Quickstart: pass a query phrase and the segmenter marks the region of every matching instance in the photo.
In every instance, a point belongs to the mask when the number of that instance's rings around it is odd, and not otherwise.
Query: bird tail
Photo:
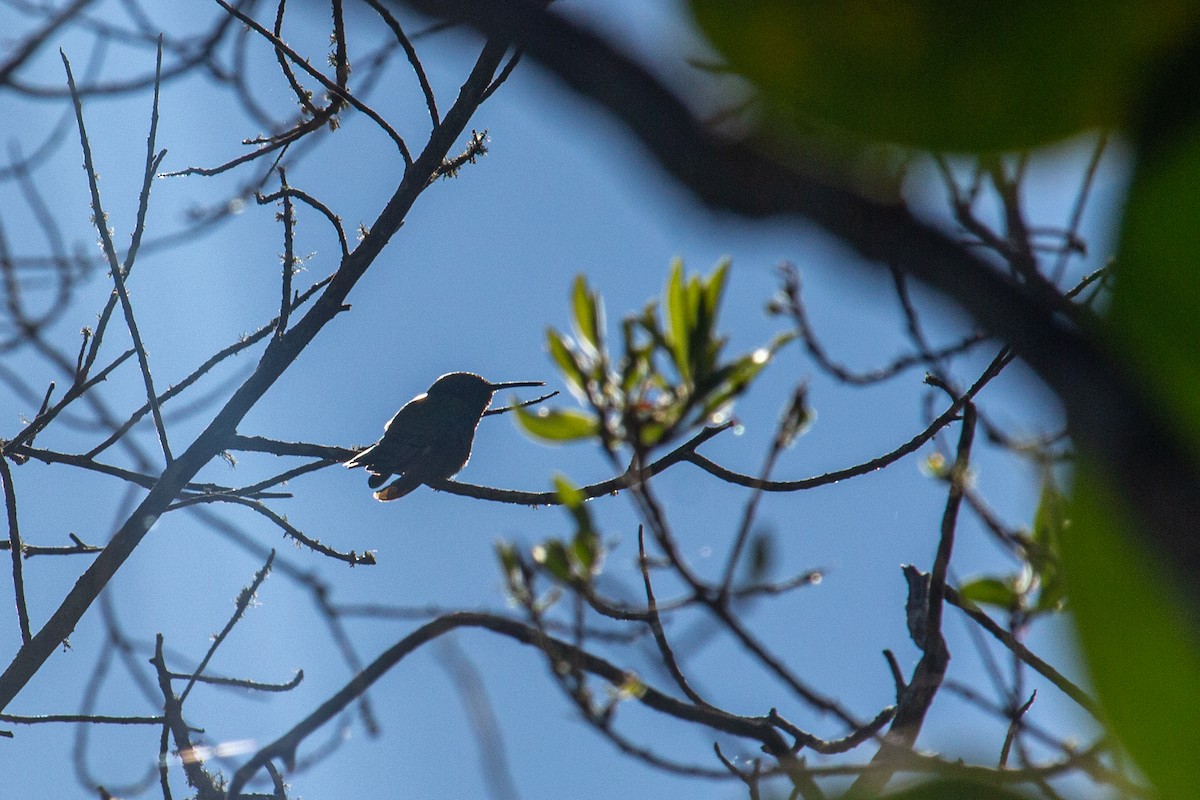
[[[355,468],[369,465],[376,445],[372,445],[358,452],[350,458],[342,463],[348,468]]]
[[[369,447],[357,453],[342,464],[348,468],[365,467],[371,474],[368,480],[369,488],[376,489],[390,477],[392,473],[375,471],[375,452],[378,444]]]
[[[374,469],[374,450],[380,445],[374,444],[365,450],[361,450],[343,461],[342,465],[351,469],[358,467],[366,467],[371,476],[367,480],[367,485],[374,489],[378,488],[391,477],[391,473],[377,473]]]
[[[401,477],[384,488],[374,492],[374,497],[381,502],[396,500],[410,493],[422,484],[421,480],[410,473]]]

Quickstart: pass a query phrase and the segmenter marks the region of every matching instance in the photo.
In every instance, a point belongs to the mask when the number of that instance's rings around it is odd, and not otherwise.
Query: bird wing
[[[351,467],[365,467],[372,475],[368,484],[373,488],[379,487],[391,474],[406,473],[415,464],[419,464],[434,445],[428,430],[426,406],[418,402],[423,395],[403,406],[386,425],[383,437],[375,444],[352,457],[345,465]]]
[[[384,425],[385,435],[393,426],[398,424],[402,426],[407,421],[412,421],[419,413],[418,409],[422,407],[423,402],[427,397],[427,393],[422,393],[411,400],[398,410],[396,414]]]

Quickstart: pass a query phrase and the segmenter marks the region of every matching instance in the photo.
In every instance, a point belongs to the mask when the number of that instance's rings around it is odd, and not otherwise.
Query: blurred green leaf
[[[660,443],[664,438],[667,432],[667,427],[662,424],[654,422],[646,422],[639,428],[640,436],[640,442],[642,446],[647,448],[652,447]]]
[[[729,258],[724,258],[718,264],[705,282],[704,291],[704,301],[709,317],[715,320],[718,314],[721,301],[727,281],[731,262]]]
[[[572,575],[566,547],[562,541],[555,539],[551,539],[541,545],[534,547],[532,553],[534,561],[545,569],[550,576],[562,583],[570,583]]]
[[[580,527],[573,538],[570,551],[573,561],[579,566],[579,576],[585,580],[589,580],[595,573],[600,559],[600,544],[598,536],[590,524],[590,518],[589,525]]]
[[[1137,371],[1143,387],[1154,394],[1170,418],[1195,452],[1200,452],[1200,352],[1195,344],[1200,341],[1200,275],[1195,263],[1200,253],[1200,212],[1195,197],[1200,181],[1200,125],[1180,132],[1174,146],[1163,146],[1154,159],[1142,164],[1130,190],[1108,319],[1113,331],[1110,341]]]
[[[589,582],[597,570],[600,559],[600,543],[583,492],[563,475],[555,475],[554,480],[555,490],[564,507],[573,517],[576,527],[570,548],[566,552],[569,561],[578,577]]]
[[[1066,592],[1061,567],[1061,545],[1062,539],[1070,524],[1067,501],[1051,474],[1048,470],[1043,480],[1038,507],[1035,513],[1029,561],[1040,587],[1034,611],[1058,611],[1065,601]]]
[[[640,699],[645,695],[649,687],[634,673],[630,672],[626,672],[622,683],[615,689],[621,698],[635,698]]]
[[[698,24],[734,70],[748,78],[759,90],[768,112],[767,119],[792,130],[811,131],[815,126],[831,126],[854,137],[941,150],[989,151],[1019,149],[1057,140],[1087,129],[1121,124],[1133,103],[1140,79],[1174,43],[1185,41],[1197,22],[1196,4],[1182,0],[1152,0],[1138,4],[1112,0],[1013,0],[1003,3],[961,3],[932,0],[896,0],[892,2],[797,2],[793,0],[690,0]]]
[[[525,570],[515,546],[508,542],[498,541],[495,546],[498,558],[505,578],[509,593],[519,601],[529,596],[528,588],[525,577]]]
[[[517,570],[519,565],[518,556],[515,548],[511,543],[503,541],[498,541],[495,546],[502,567],[506,574]]]
[[[704,375],[707,367],[714,360],[709,358],[712,342],[712,330],[715,322],[707,312],[703,288],[700,275],[689,275],[685,284],[685,293],[688,328],[688,345],[689,371],[693,382]]]
[[[1111,482],[1085,454],[1076,470],[1072,532],[1063,542],[1064,563],[1069,581],[1071,607],[1088,665],[1088,671],[1112,730],[1162,798],[1192,798],[1196,792],[1195,754],[1200,751],[1200,650],[1193,597],[1162,560],[1144,545],[1150,538],[1137,536],[1138,523],[1132,518],[1121,489]]]
[[[1194,758],[1200,747],[1200,610],[1187,586],[1194,585],[1195,575],[1176,576],[1171,565],[1150,547],[1124,498],[1130,490],[1120,485],[1084,452],[1076,469],[1071,531],[1060,542],[1072,609],[1095,688],[1117,736],[1164,799],[1195,796]],[[1107,310],[1108,344],[1120,355],[1174,429],[1182,445],[1200,454],[1200,319],[1200,273],[1195,264],[1200,245],[1195,195],[1200,176],[1200,127],[1180,130],[1139,163],[1128,197],[1112,297]]]
[[[806,386],[802,385],[795,390],[780,426],[779,437],[779,445],[783,447],[790,447],[798,436],[805,432],[815,417],[815,412],[808,404]]]
[[[559,499],[567,509],[573,511],[582,508],[585,501],[585,497],[581,491],[563,475],[559,474],[554,476],[553,481],[555,491]]]
[[[696,365],[697,380],[715,369],[721,352],[727,339],[717,334],[716,321],[730,266],[730,260],[722,259],[706,279],[698,277],[694,279],[697,294],[695,305],[697,309],[692,351]]]
[[[518,422],[529,435],[548,441],[555,442],[573,441],[597,436],[600,428],[595,417],[582,411],[539,408],[535,413],[523,408],[516,408],[516,417]]]
[[[967,581],[958,588],[959,596],[978,604],[995,606],[1006,611],[1013,611],[1018,609],[1020,605],[1020,595],[1015,590],[1011,581],[989,576],[981,576]]]

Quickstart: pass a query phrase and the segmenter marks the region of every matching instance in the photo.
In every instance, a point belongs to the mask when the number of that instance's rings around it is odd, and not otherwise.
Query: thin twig
[[[182,380],[172,385],[158,397],[159,405],[164,404],[190,387],[222,361],[247,349],[268,336],[278,326],[278,317],[267,323],[251,334],[242,337],[236,342],[218,351]],[[95,457],[118,441],[141,419],[150,411],[150,404],[146,403],[131,415],[127,421],[118,427],[103,441],[87,453],[87,457]],[[291,304],[292,311],[296,309],[329,283],[334,275],[330,275],[315,284],[295,298]]]
[[[170,677],[175,680],[188,680],[213,686],[274,693],[286,692],[298,687],[303,680],[304,676],[303,670],[297,670],[293,678],[287,682],[279,683],[271,683],[246,679],[207,675],[201,675],[195,672],[189,673],[170,672]]]
[[[299,543],[323,555],[354,565],[376,565],[374,551],[366,551],[360,554],[355,551],[344,553],[329,547],[303,533],[262,503],[252,499],[231,494],[204,494],[180,499],[170,504],[166,510],[176,510],[197,504],[222,502],[240,505],[250,508],[268,519],[283,530],[285,534]]]
[[[433,90],[427,78],[423,67],[409,38],[391,12],[376,0],[365,0],[368,4],[377,12],[392,31],[398,42],[404,51],[417,78],[424,96],[433,127],[439,126],[439,115]]]
[[[690,684],[683,673],[668,642],[661,622],[655,597],[646,554],[644,531],[643,526],[638,526],[639,566],[647,599],[647,623],[651,630],[664,664],[676,684],[693,703],[705,707],[712,707]]]
[[[395,143],[407,167],[413,166],[413,158],[404,140],[383,117],[352,95],[349,91],[330,80],[272,33],[263,27],[255,20],[223,0],[215,1],[229,13],[251,28],[289,58],[294,63],[321,83],[332,96],[348,103],[374,121]]]
[[[23,547],[19,531],[15,489],[9,464],[5,458],[0,457],[0,478],[5,496],[8,528],[8,543],[10,548],[15,599],[19,626],[23,643],[28,643],[32,637],[28,610],[26,602],[22,563]]]
[[[972,603],[962,598],[956,590],[951,587],[946,587],[945,601],[958,608],[1011,651],[1018,658],[1049,681],[1097,719],[1101,718],[1098,704],[1086,692],[1039,657]]]
[[[282,199],[285,195],[299,200],[310,206],[326,217],[337,233],[343,259],[349,255],[349,249],[346,234],[339,217],[327,206],[308,193],[291,186],[287,186],[279,191],[268,195],[256,195],[256,200],[260,205]]]
[[[270,572],[275,555],[273,548],[264,565],[255,575],[251,583],[242,589],[235,604],[235,610],[222,630],[214,637],[211,645],[203,658],[192,674],[180,695],[178,702],[182,705],[209,663],[218,648],[239,621],[254,600],[256,592]]]
[[[18,435],[4,443],[2,450],[6,456],[25,446],[41,431],[54,420],[61,411],[74,400],[86,394],[92,387],[106,380],[110,373],[136,353],[132,348],[126,351],[99,373],[82,384],[74,384],[59,402],[29,423]]]
[[[295,217],[293,210],[291,196],[287,193],[288,187],[285,169],[281,166],[278,171],[280,178],[283,210],[281,216],[284,228],[284,247],[282,271],[282,295],[275,333],[276,338],[282,337],[286,331],[292,302],[292,282],[297,263],[294,250],[294,235]]]
[[[99,194],[97,175],[85,126],[81,100],[77,92],[69,61],[64,52],[60,52],[67,74],[68,85],[71,90],[84,158],[84,168],[88,178],[91,195],[94,223],[99,233],[138,359],[164,457],[168,465],[173,460],[165,429],[157,403],[147,355],[135,318],[131,302],[125,285],[124,270],[118,259]],[[151,153],[147,160],[147,167],[143,187],[143,204],[139,211],[139,221],[144,221],[144,202],[148,200],[149,183],[153,178],[157,165],[166,154],[163,150],[156,156]],[[153,136],[157,121],[157,95],[156,91],[149,148],[153,150],[154,140]],[[135,232],[135,238],[141,236]]]
[[[1070,215],[1067,228],[1063,235],[1064,245],[1055,264],[1050,273],[1050,280],[1057,284],[1064,275],[1072,249],[1069,244],[1078,231],[1086,205],[1091,193],[1091,188],[1109,140],[1109,132],[1102,131],[1087,165],[1082,182]]]
[[[779,422],[777,430],[759,476],[760,486],[754,490],[744,506],[742,518],[725,569],[720,585],[719,596],[723,598],[728,596],[742,551],[748,539],[756,512],[763,493],[761,483],[769,479],[779,456],[794,436],[793,421],[806,412],[806,388],[802,384],[794,391],[789,408]]]
[[[958,417],[962,407],[1015,358],[1012,350],[1004,348],[997,355],[973,385],[960,397],[951,403],[946,410],[914,437],[891,451],[862,463],[808,478],[794,481],[765,481],[726,469],[691,450],[683,454],[682,458],[725,481],[746,487],[771,492],[786,492],[806,490],[831,484],[881,469],[918,450]]]

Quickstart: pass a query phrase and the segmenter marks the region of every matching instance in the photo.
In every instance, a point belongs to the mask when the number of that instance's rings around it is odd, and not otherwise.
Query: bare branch
[[[429,642],[457,628],[472,627],[491,631],[524,644],[546,649],[552,658],[569,660],[588,672],[605,679],[614,685],[622,685],[629,675],[608,661],[560,640],[549,637],[534,627],[498,616],[471,612],[460,612],[440,617],[424,625],[392,646],[353,678],[348,684],[285,734],[260,750],[236,771],[230,783],[229,794],[230,800],[242,797],[241,791],[248,781],[269,762],[277,758],[289,765],[295,761],[298,746],[316,730],[331,719],[408,655]],[[684,703],[643,684],[638,702],[664,714],[760,742],[775,754],[786,754],[789,748],[769,720],[733,716],[725,712]]]
[[[15,489],[9,464],[5,458],[0,457],[0,481],[4,492],[8,526],[8,542],[10,550],[14,590],[19,628],[23,644],[27,644],[31,638],[29,614],[26,602],[22,563],[23,547],[19,531]]]

